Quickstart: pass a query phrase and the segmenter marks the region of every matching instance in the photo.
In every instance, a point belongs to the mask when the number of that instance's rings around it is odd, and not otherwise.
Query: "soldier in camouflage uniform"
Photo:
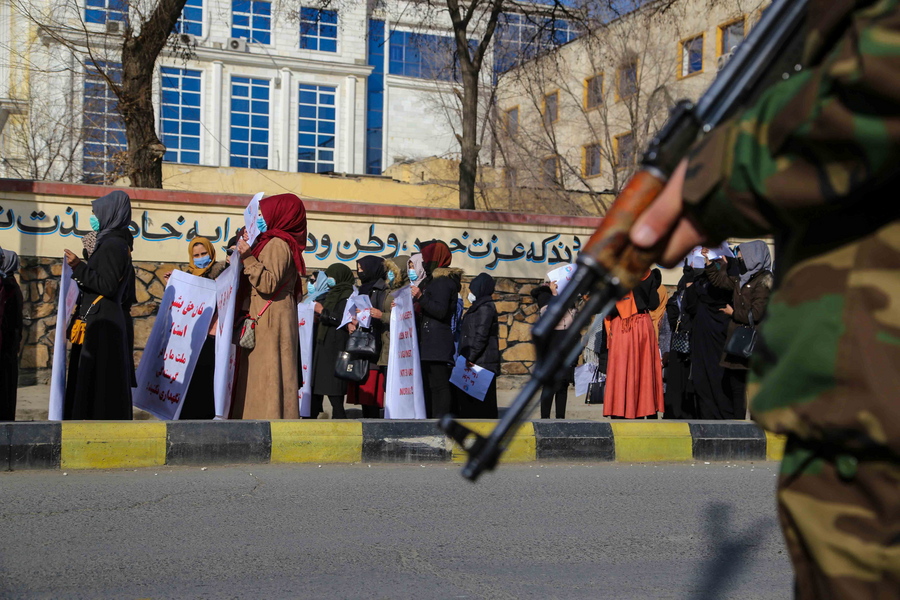
[[[635,244],[646,248],[668,235],[664,264],[673,264],[700,241],[718,242],[727,236],[754,237],[776,235],[778,291],[773,295],[751,378],[753,416],[765,429],[789,436],[778,486],[779,513],[796,574],[797,598],[900,598],[900,321],[900,203],[892,196],[900,191],[900,0],[810,0],[803,71],[768,89],[753,105],[706,136],[671,180],[664,193],[638,221],[630,234]]]

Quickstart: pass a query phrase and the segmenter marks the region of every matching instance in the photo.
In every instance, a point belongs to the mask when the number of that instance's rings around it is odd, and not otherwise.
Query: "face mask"
[[[262,233],[266,231],[267,231],[267,225],[263,217],[261,215],[257,217],[257,226],[261,234]]]
[[[387,280],[389,284],[393,283],[395,279],[395,275],[393,271],[389,271],[387,274]]]
[[[418,274],[413,270],[409,270],[408,273],[409,280],[414,283],[418,278]]]
[[[208,266],[211,262],[211,257],[208,255],[202,257],[194,259],[194,265],[199,268],[204,268]]]
[[[476,298],[474,294],[470,292],[468,295],[468,299],[470,303],[474,303],[476,300]]]
[[[91,215],[89,219],[89,222],[91,227],[93,231],[100,231],[100,225],[99,221],[96,216],[92,215]]]

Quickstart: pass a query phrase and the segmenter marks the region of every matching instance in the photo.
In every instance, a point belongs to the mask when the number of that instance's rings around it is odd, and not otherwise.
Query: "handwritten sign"
[[[315,319],[314,301],[306,301],[298,304],[298,320],[302,383],[299,392],[300,417],[311,417],[312,380],[313,346],[314,317]]]
[[[358,290],[354,285],[353,291],[346,301],[344,310],[341,322],[337,329],[339,329],[347,325],[356,316],[355,309],[355,301],[358,296]]]
[[[251,247],[261,233],[257,223],[257,218],[259,214],[259,203],[263,196],[263,192],[258,192],[251,200],[244,212],[244,222],[249,239],[247,241]]]
[[[583,396],[587,393],[589,385],[593,382],[597,374],[597,369],[598,365],[594,363],[586,363],[575,368],[574,372],[575,388],[575,396]]]
[[[240,256],[235,252],[231,257],[229,267],[224,270],[215,281],[216,289],[216,303],[218,318],[216,333],[216,360],[214,370],[214,396],[216,420],[227,419],[230,411],[236,364],[237,348],[232,343],[236,305],[236,299],[242,268]]]
[[[390,353],[387,372],[385,398],[385,419],[422,419],[426,418],[423,388],[412,296],[408,285],[393,293],[394,306],[390,318]]]
[[[475,398],[480,401],[484,401],[485,396],[494,377],[494,373],[484,368],[474,364],[470,368],[464,356],[458,356],[450,377],[450,382],[470,396]]]
[[[132,393],[133,405],[150,413],[160,419],[177,419],[180,414],[194,368],[207,335],[216,305],[216,282],[175,270],[171,273],[161,304],[159,312],[147,343],[137,373],[137,386]]]
[[[372,306],[370,296],[363,295],[359,295],[354,298],[354,313],[359,322],[362,327],[367,328],[371,327],[371,314]],[[355,313],[358,309],[359,313]]]
[[[571,264],[568,264],[551,271],[547,274],[547,279],[551,282],[555,282],[557,285],[557,294],[561,294],[570,281],[575,270],[575,265]]]
[[[59,294],[56,327],[55,331],[48,419],[54,421],[63,420],[64,403],[66,383],[66,364],[67,342],[66,335],[69,319],[72,314],[79,293],[79,289],[72,279],[73,272],[63,258]]]

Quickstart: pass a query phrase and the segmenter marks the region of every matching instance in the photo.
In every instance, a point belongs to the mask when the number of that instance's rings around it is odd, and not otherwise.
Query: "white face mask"
[[[468,299],[470,303],[474,303],[476,300],[476,298],[474,294],[470,292],[468,295]]]

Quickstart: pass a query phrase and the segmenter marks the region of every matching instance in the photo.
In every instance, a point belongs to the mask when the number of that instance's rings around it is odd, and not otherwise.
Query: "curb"
[[[465,453],[438,430],[434,420],[402,421],[367,420],[349,421],[300,421],[167,421],[26,422],[0,424],[0,471],[39,469],[102,469],[165,466],[202,466],[236,464],[268,464],[381,462],[408,463],[465,461]],[[653,462],[779,460],[783,457],[784,437],[765,432],[752,422],[728,421],[664,421],[612,422],[539,420],[525,423],[515,435],[502,459],[508,463],[541,461]],[[482,434],[490,433],[497,421],[465,421],[466,425]]]

